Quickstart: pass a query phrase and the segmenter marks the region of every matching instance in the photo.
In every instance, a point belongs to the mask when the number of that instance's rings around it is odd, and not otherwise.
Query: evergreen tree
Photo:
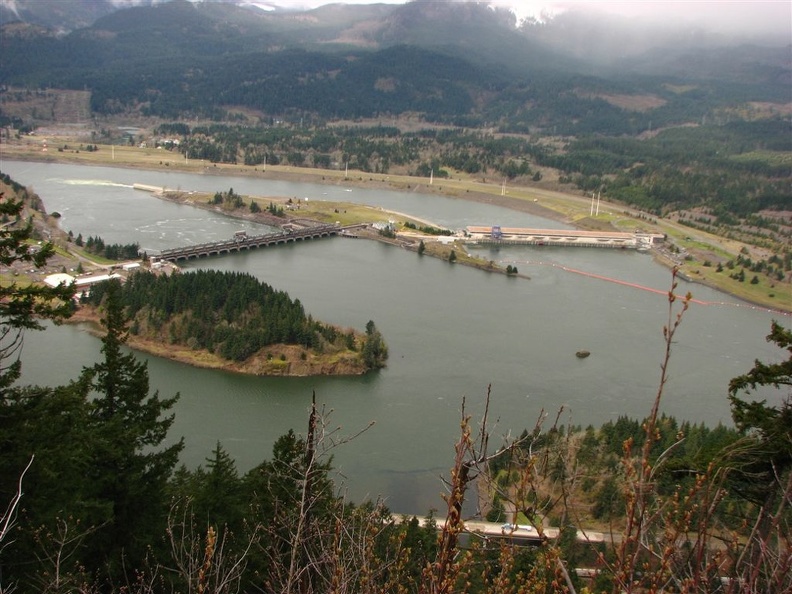
[[[734,421],[737,428],[751,439],[751,446],[740,451],[733,461],[738,471],[734,489],[753,503],[767,505],[783,493],[784,480],[792,469],[792,401],[788,392],[779,406],[768,406],[766,401],[749,401],[736,395],[742,391],[749,391],[761,386],[770,386],[789,389],[792,384],[792,332],[774,321],[767,339],[789,353],[789,359],[777,363],[767,364],[757,361],[749,372],[731,380],[729,386],[729,397]]]
[[[92,435],[88,415],[87,388],[77,383],[54,388],[33,386],[23,388],[15,387],[4,392],[0,405],[0,497],[4,511],[16,494],[21,482],[20,513],[9,518],[14,529],[7,542],[0,542],[0,592],[5,592],[4,588],[17,583],[21,592],[40,592],[47,582],[46,573],[52,570],[42,550],[52,550],[55,538],[39,538],[39,534],[58,535],[65,526],[74,542],[62,549],[60,554],[70,557],[78,550],[81,539],[103,521],[100,504],[92,499],[86,477],[91,466]],[[67,584],[66,567],[61,582]]]
[[[34,565],[32,528],[43,524],[61,509],[62,501],[69,497],[78,500],[84,459],[71,446],[83,447],[85,442],[84,404],[81,391],[70,386],[55,389],[34,387],[22,388],[13,385],[21,374],[21,354],[25,330],[43,330],[41,319],[61,320],[71,314],[72,287],[62,285],[55,288],[34,284],[23,286],[11,282],[0,284],[0,419],[0,501],[3,513],[0,517],[0,591],[9,584],[13,571],[3,571],[17,560],[30,570]],[[0,227],[0,264],[9,268],[19,264],[41,268],[54,253],[54,245],[47,243],[32,247],[34,228],[30,218],[23,224],[25,201],[0,193],[0,218],[7,223]],[[8,542],[2,542],[8,531],[17,521],[23,530],[14,535],[15,544],[7,549]],[[22,517],[12,504],[22,485]],[[5,175],[3,181],[11,186],[18,195],[28,193]],[[64,481],[62,472],[67,473]]]
[[[191,495],[195,498],[194,511],[200,525],[214,525],[220,532],[225,526],[233,531],[237,531],[241,528],[245,512],[242,496],[242,482],[236,469],[235,462],[218,441],[211,457],[206,459],[207,466],[206,470],[201,470],[200,479],[194,483],[194,489]]]
[[[149,395],[149,377],[146,363],[138,361],[133,354],[124,352],[122,348],[127,336],[123,311],[120,301],[120,284],[114,280],[109,282],[105,292],[103,324],[106,330],[101,350],[104,360],[84,370],[82,378],[99,394],[92,402],[90,414],[96,433],[96,444],[89,473],[96,499],[105,502],[107,525],[92,539],[89,559],[96,563],[94,570],[106,565],[111,576],[117,576],[122,564],[141,568],[147,546],[163,529],[166,484],[171,475],[183,445],[183,441],[159,450],[173,421],[173,415],[162,417],[172,407],[178,398],[160,399],[157,393]]]
[[[72,314],[71,299],[74,292],[72,287],[63,285],[54,288],[35,284],[24,286],[12,282],[0,284],[0,371],[0,390],[9,387],[19,377],[21,366],[19,358],[24,331],[29,329],[42,330],[41,319],[61,320]],[[0,265],[10,267],[19,263],[41,268],[54,253],[54,246],[50,243],[45,243],[32,250],[29,243],[33,235],[32,222],[20,223],[24,206],[23,201],[5,197],[4,193],[0,193],[0,216],[18,221],[13,224],[3,225],[0,229]]]
[[[369,369],[375,369],[383,367],[388,356],[388,349],[381,334],[377,329],[373,321],[369,321],[366,326],[366,335],[365,342],[362,349],[362,355],[364,362]]]
[[[773,321],[771,331],[767,339],[789,353],[788,359],[777,363],[767,364],[757,361],[749,372],[731,380],[728,391],[735,425],[746,436],[733,447],[725,463],[733,470],[728,479],[730,490],[752,504],[749,508],[755,516],[752,537],[746,545],[745,559],[748,570],[742,574],[743,578],[760,576],[759,568],[769,572],[767,566],[775,568],[776,560],[789,553],[788,539],[777,539],[777,535],[789,534],[789,503],[792,484],[792,393],[788,390],[792,384],[792,331]],[[757,386],[772,386],[787,390],[778,406],[770,406],[764,401],[748,400],[737,396],[737,392],[754,390]],[[789,591],[789,578],[778,581],[787,585],[779,589],[771,588],[764,591]]]

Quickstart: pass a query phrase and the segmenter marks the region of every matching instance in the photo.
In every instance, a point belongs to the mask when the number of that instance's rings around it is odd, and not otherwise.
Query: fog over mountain
[[[577,55],[611,59],[616,55],[634,55],[656,46],[669,44],[726,45],[747,42],[765,45],[786,45],[792,43],[792,3],[774,0],[691,2],[648,1],[616,2],[607,0],[567,1],[545,0],[487,0],[482,2],[466,0],[413,0],[417,4],[431,5],[471,3],[513,15],[513,27],[519,27]],[[120,9],[161,4],[171,0],[65,0],[0,0],[0,24],[18,20],[62,31],[68,31],[91,25],[95,20]],[[185,0],[196,3],[235,5],[262,14],[307,11],[334,4],[355,5],[375,5],[394,8],[407,2],[403,0],[386,0],[379,2],[364,0],[345,0],[336,3],[323,0]]]

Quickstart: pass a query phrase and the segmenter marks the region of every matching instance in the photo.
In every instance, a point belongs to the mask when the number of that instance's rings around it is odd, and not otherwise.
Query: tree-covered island
[[[136,349],[203,367],[219,368],[258,375],[355,375],[383,367],[389,353],[383,339],[372,320],[367,323],[365,333],[337,327],[314,320],[299,301],[247,274],[212,271],[197,271],[170,275],[157,275],[149,271],[132,274],[120,289],[120,299],[129,323],[128,344]],[[73,317],[75,321],[99,321],[110,285],[103,282],[81,297],[81,310]]]

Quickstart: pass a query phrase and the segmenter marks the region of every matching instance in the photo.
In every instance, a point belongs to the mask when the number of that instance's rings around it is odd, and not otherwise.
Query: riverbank
[[[253,167],[225,164],[209,164],[203,161],[183,159],[180,155],[157,149],[99,146],[98,150],[89,152],[72,149],[55,152],[42,152],[39,140],[24,139],[13,143],[3,143],[4,158],[26,160],[77,163],[87,165],[122,167],[169,171],[177,170],[208,175],[237,175],[289,181],[350,186],[431,194],[495,205],[545,218],[564,222],[580,229],[630,231],[640,228],[665,235],[669,238],[664,250],[655,252],[655,259],[664,266],[678,268],[684,278],[710,287],[755,305],[784,313],[792,313],[792,284],[757,274],[754,279],[733,273],[734,263],[741,255],[746,255],[756,262],[771,257],[760,248],[686,227],[675,221],[655,218],[620,205],[601,202],[594,215],[591,198],[578,194],[537,186],[504,186],[501,182],[457,174],[456,178],[430,180],[403,175],[390,175],[279,166]],[[457,257],[466,251],[454,250]]]
[[[350,186],[435,194],[496,205],[554,220],[565,221],[570,220],[570,209],[561,205],[566,201],[579,199],[588,206],[588,199],[549,189],[512,186],[505,194],[501,181],[467,176],[433,181],[406,175],[377,174],[297,167],[268,165],[264,167],[244,166],[185,159],[180,155],[158,149],[122,146],[96,145],[98,150],[90,151],[52,148],[42,152],[41,139],[27,139],[2,143],[3,158],[42,162],[65,162],[86,165],[107,166],[149,170],[180,171],[210,175],[235,175],[287,181]],[[524,195],[527,190],[531,195]]]

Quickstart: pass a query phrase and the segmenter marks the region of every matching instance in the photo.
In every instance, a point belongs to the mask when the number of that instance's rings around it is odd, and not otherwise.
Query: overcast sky
[[[556,14],[569,10],[603,11],[631,18],[653,19],[668,24],[707,24],[712,31],[732,33],[764,31],[787,35],[792,44],[792,0],[624,0],[620,1],[608,0],[491,0],[491,5],[511,8],[520,19],[530,16],[540,17],[543,13]],[[371,4],[373,0],[247,0],[251,3],[271,3],[281,7],[310,8],[336,2],[351,4]],[[382,3],[400,4],[407,0],[378,0]]]

